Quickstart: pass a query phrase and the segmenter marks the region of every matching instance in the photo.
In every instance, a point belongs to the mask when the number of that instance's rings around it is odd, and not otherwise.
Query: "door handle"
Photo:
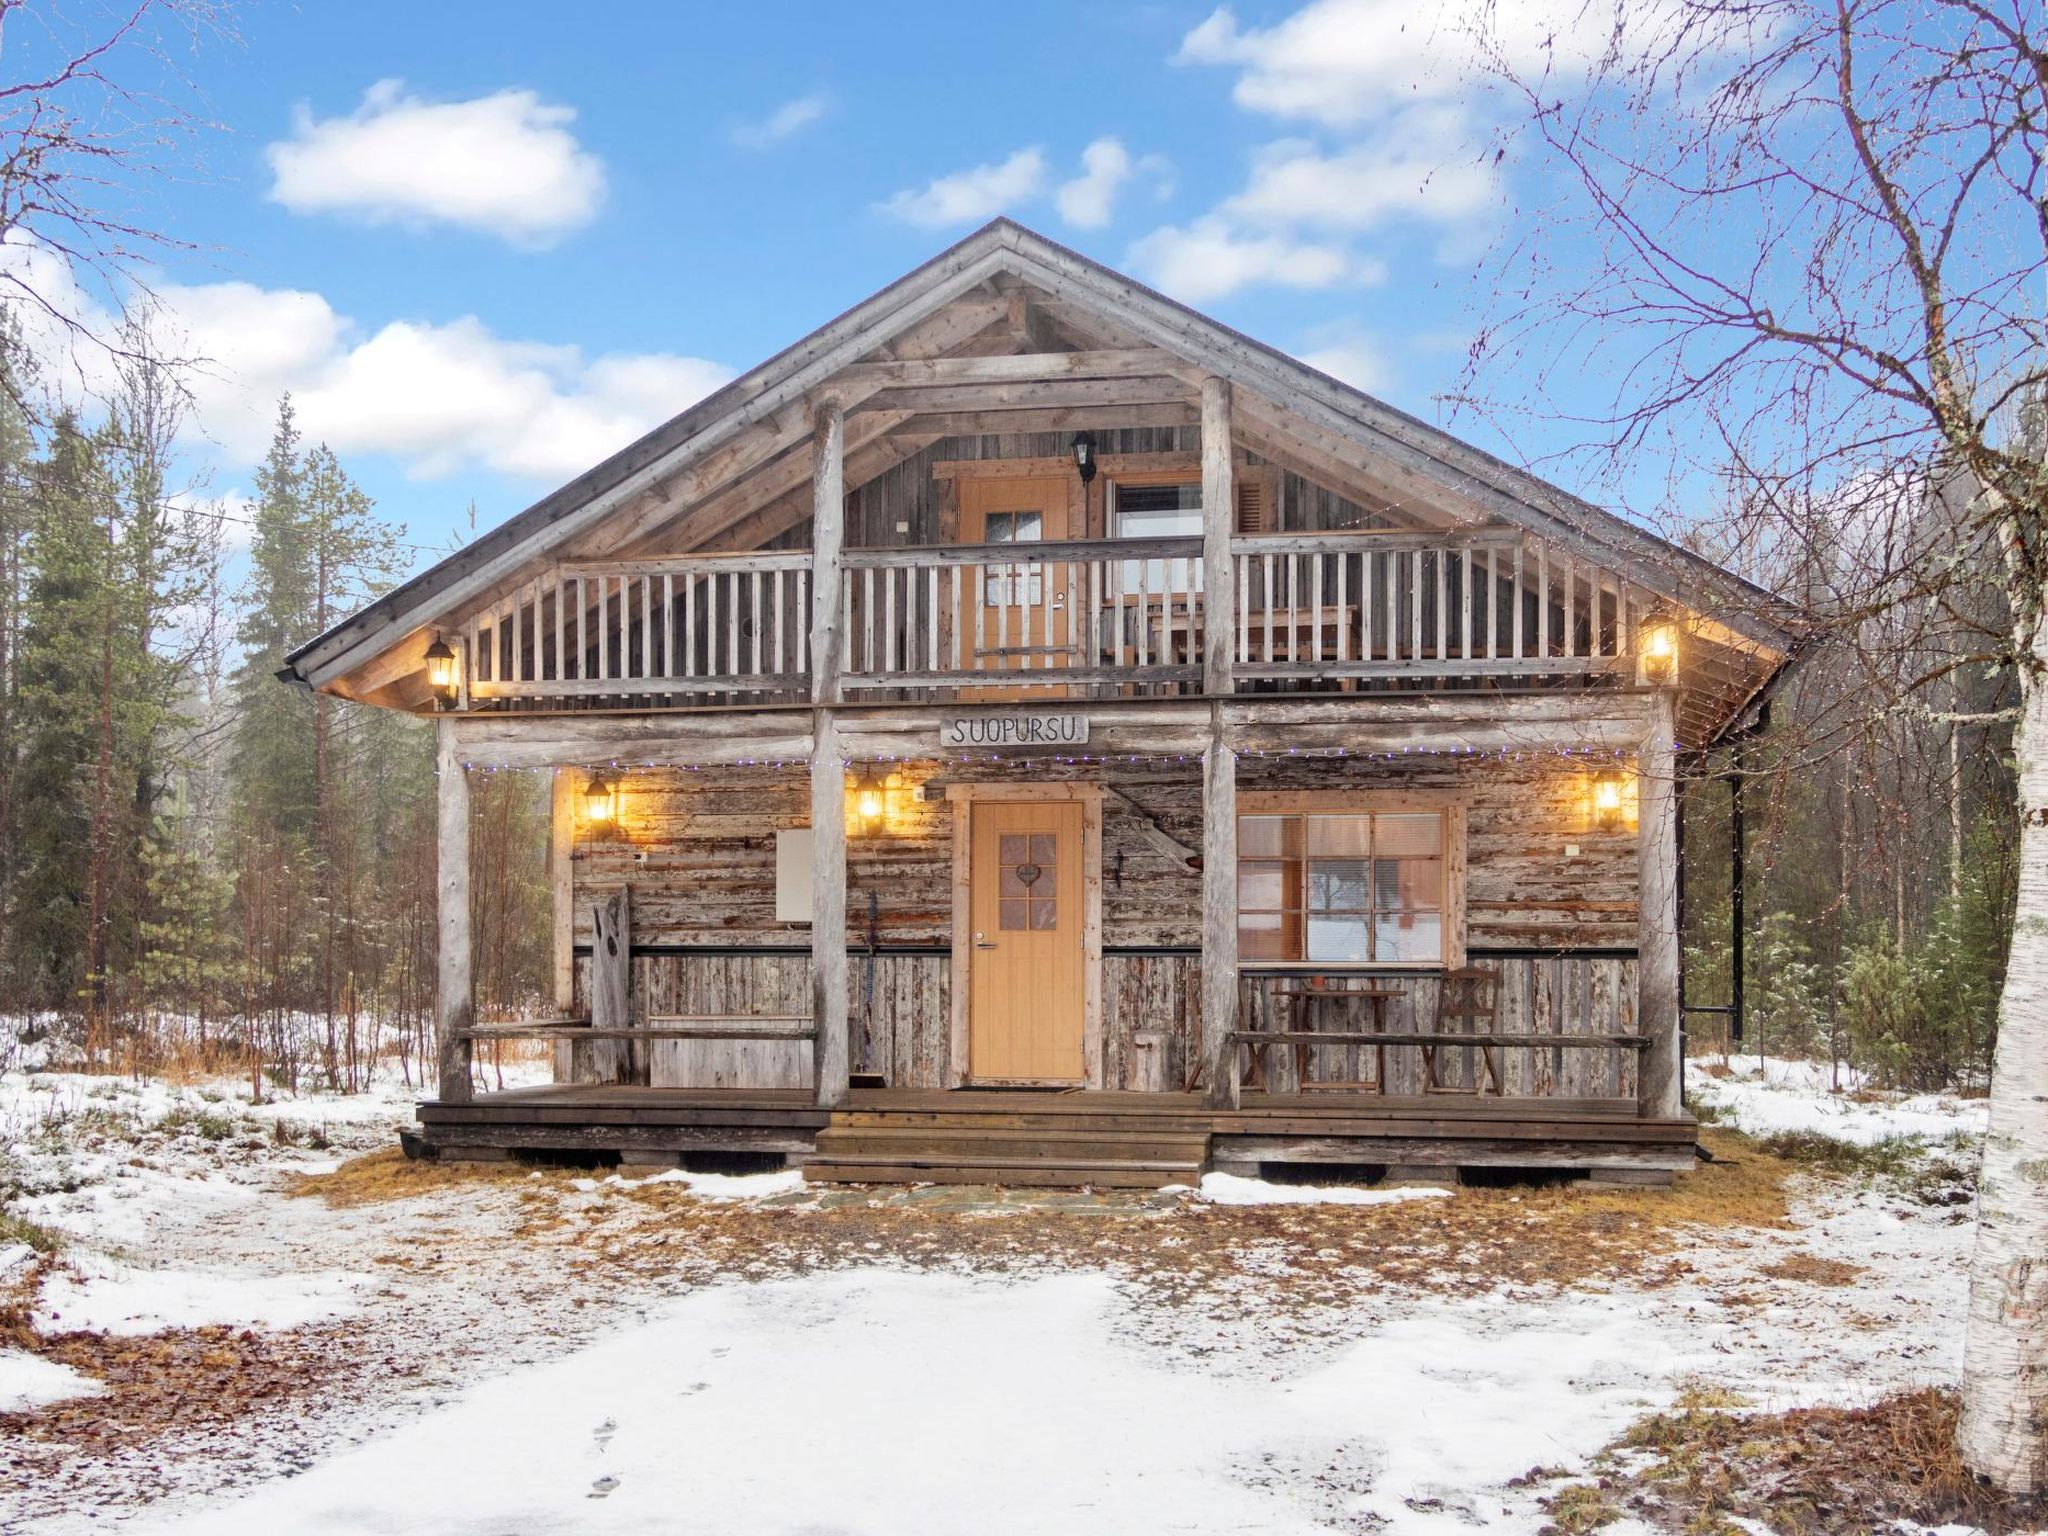
[[[977,930],[974,937],[975,947],[979,949],[986,949],[993,950],[998,946],[995,942],[986,940],[984,931]]]

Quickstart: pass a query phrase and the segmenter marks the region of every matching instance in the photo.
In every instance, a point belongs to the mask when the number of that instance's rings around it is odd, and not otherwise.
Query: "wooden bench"
[[[1624,1049],[1641,1051],[1650,1045],[1648,1037],[1637,1035],[1481,1031],[1472,1033],[1437,1030],[1301,1031],[1240,1030],[1230,1032],[1231,1047],[1250,1046],[1255,1063],[1264,1046],[1295,1046],[1298,1056],[1314,1046],[1372,1046],[1383,1053],[1384,1047],[1411,1045],[1423,1049],[1426,1079],[1433,1090],[1436,1081],[1435,1052],[1445,1046],[1479,1047],[1496,1096],[1503,1092],[1503,1081],[1495,1051],[1504,1048]],[[1341,1088],[1385,1094],[1384,1070],[1373,1083],[1303,1084],[1305,1089]],[[1256,1076],[1263,1083],[1263,1071]]]

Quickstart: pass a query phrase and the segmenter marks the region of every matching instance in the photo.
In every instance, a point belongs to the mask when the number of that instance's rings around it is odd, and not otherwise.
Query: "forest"
[[[177,446],[187,393],[138,320],[128,328],[114,399],[79,405],[46,391],[13,326],[0,335],[7,387],[0,394],[0,1008],[31,1020],[12,1048],[48,1040],[93,1070],[243,1074],[257,1087],[358,1089],[387,1064],[413,1083],[430,1058],[434,984],[433,744],[421,722],[285,687],[275,677],[285,652],[387,587],[422,552],[385,520],[330,449],[303,441],[287,398],[249,500],[232,506],[191,496]],[[536,998],[546,962],[546,784],[507,773],[479,783],[473,855],[479,902],[478,1001],[489,1017],[514,1015]]]
[[[46,388],[10,331],[0,444],[0,1003],[102,1070],[224,1072],[294,1088],[357,1088],[386,1060],[413,1083],[432,1056],[434,851],[431,734],[417,720],[280,685],[281,657],[431,556],[385,520],[330,449],[302,438],[286,399],[248,502],[231,506],[191,496],[177,451],[185,391],[136,318],[113,400],[71,403]],[[1980,1086],[1988,1074],[2016,879],[2010,673],[1962,659],[1958,592],[1993,588],[1955,577],[1936,598],[1872,600],[1869,549],[1835,537],[1799,547],[1788,583],[1814,614],[1816,640],[1772,703],[1766,728],[1686,765],[1685,990],[1695,1051],[1731,1050],[1735,971],[1732,815],[1742,801],[1742,1049],[1832,1060],[1901,1087]],[[546,979],[546,784],[534,774],[480,774],[473,848],[480,1016],[511,1018],[540,1004]],[[1908,544],[1955,526],[1940,495],[1915,494],[1910,513],[1880,520]],[[1678,534],[1711,554],[1735,520],[1719,517]],[[1966,567],[1978,545],[1958,537],[1956,560]]]

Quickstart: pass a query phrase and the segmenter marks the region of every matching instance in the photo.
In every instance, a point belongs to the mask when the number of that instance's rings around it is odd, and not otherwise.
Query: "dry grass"
[[[525,1180],[532,1171],[515,1163],[443,1163],[409,1160],[395,1146],[348,1159],[331,1172],[301,1176],[285,1192],[294,1197],[317,1196],[333,1207],[342,1208],[413,1198],[469,1184]]]
[[[520,1165],[409,1163],[394,1149],[352,1159],[332,1173],[305,1177],[292,1192],[342,1206],[406,1199],[470,1185],[518,1183],[516,1213],[506,1240],[565,1242],[594,1255],[611,1276],[779,1274],[888,1262],[924,1267],[1109,1269],[1160,1301],[1213,1300],[1235,1279],[1284,1277],[1288,1294],[1310,1306],[1382,1286],[1472,1293],[1498,1285],[1553,1286],[1627,1278],[1666,1284],[1688,1272],[1676,1248],[1699,1228],[1786,1226],[1788,1180],[1798,1169],[1733,1133],[1710,1129],[1704,1137],[1715,1158],[1666,1189],[1537,1186],[1463,1189],[1455,1198],[1365,1206],[1219,1207],[1192,1201],[1161,1203],[1144,1196],[1021,1198],[993,1211],[971,1191],[876,1189],[869,1195],[774,1205],[706,1203],[675,1183],[611,1185],[594,1201],[570,1190],[567,1175],[551,1171],[538,1180]]]
[[[1856,1409],[1814,1408],[1775,1414],[1738,1413],[1723,1395],[1688,1393],[1671,1411],[1641,1420],[1596,1463],[1595,1477],[1560,1489],[1545,1502],[1558,1536],[1574,1536],[1628,1515],[1661,1529],[1691,1533],[1734,1531],[1736,1519],[1760,1522],[1784,1536],[1860,1536],[1905,1522],[1973,1525],[1997,1535],[2039,1528],[2048,1517],[2048,1503],[2005,1498],[1979,1485],[1964,1468],[1954,1442],[1959,1403],[1951,1392],[1923,1388]]]
[[[1773,1278],[1829,1287],[1848,1286],[1867,1271],[1867,1267],[1843,1261],[1802,1253],[1793,1254],[1760,1269],[1758,1273]]]

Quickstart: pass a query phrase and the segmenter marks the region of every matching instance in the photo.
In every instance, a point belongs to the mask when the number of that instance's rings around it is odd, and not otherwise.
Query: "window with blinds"
[[[1242,962],[1314,962],[1334,964],[1443,964],[1446,952],[1445,815],[1437,810],[1372,813],[1306,811],[1240,815],[1238,861],[1239,950]]]

